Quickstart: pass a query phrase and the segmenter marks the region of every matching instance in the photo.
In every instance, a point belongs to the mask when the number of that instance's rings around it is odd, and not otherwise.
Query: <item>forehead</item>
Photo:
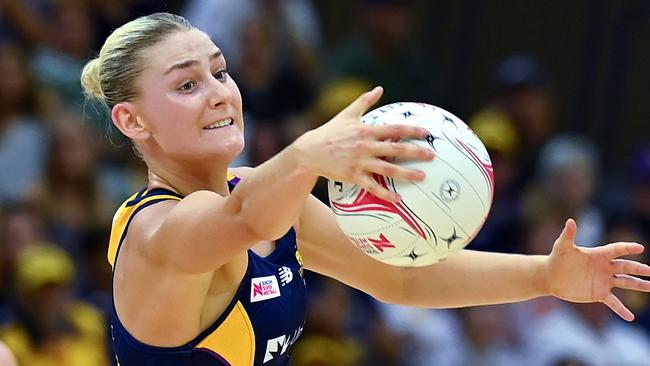
[[[162,41],[146,50],[144,54],[147,60],[147,63],[152,70],[165,72],[171,66],[191,59],[199,61],[206,59],[206,60],[218,50],[216,46],[208,36],[203,32],[196,29],[186,31],[179,31],[172,34]]]

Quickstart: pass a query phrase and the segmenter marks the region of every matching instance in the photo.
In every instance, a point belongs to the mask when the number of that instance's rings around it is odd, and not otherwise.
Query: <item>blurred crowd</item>
[[[417,41],[422,20],[409,0],[358,0],[349,9],[358,12],[356,31],[331,40],[325,36],[325,20],[337,17],[326,4],[308,0],[10,0],[0,0],[0,339],[12,349],[20,365],[41,366],[113,365],[105,316],[111,305],[111,272],[105,256],[113,211],[124,199],[146,184],[146,169],[129,144],[111,125],[106,111],[84,99],[79,81],[81,67],[95,54],[110,31],[141,14],[163,11],[178,12],[210,35],[226,56],[229,69],[242,91],[247,137],[246,149],[235,164],[254,166],[272,156],[303,132],[323,124],[362,92],[377,84],[386,88],[381,104],[397,101],[421,101],[445,107],[444,71],[436,67],[435,54]],[[332,280],[311,273],[307,279],[310,292],[307,326],[293,353],[295,366],[518,366],[633,366],[650,365],[650,308],[646,294],[619,293],[639,319],[626,325],[601,304],[570,304],[547,298],[517,304],[446,310],[421,309],[381,304],[368,296]],[[532,53],[512,53],[493,66],[492,91],[478,110],[457,112],[481,138],[491,154],[495,173],[495,202],[487,222],[470,249],[546,255],[567,217],[575,217],[579,226],[577,243],[587,246],[614,241],[648,242],[650,225],[650,145],[637,146],[622,168],[627,174],[613,178],[603,166],[602,152],[582,131],[570,131],[558,125],[550,70]],[[326,188],[321,181],[313,192],[326,202]]]

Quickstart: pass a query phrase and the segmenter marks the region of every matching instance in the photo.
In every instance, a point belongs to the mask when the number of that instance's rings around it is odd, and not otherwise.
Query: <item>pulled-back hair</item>
[[[177,31],[187,31],[195,28],[184,18],[177,15],[166,13],[156,13],[140,17],[125,24],[115,30],[106,40],[97,57],[91,60],[84,66],[81,76],[81,82],[86,96],[97,100],[110,109],[117,103],[133,100],[139,93],[134,82],[144,69],[143,51],[155,45]]]

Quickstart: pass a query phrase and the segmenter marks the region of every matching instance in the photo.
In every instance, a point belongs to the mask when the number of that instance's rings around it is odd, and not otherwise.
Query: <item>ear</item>
[[[142,140],[146,139],[150,136],[150,132],[147,127],[138,116],[135,106],[131,103],[127,102],[119,103],[114,106],[111,111],[111,115],[113,123],[124,135],[134,140]]]

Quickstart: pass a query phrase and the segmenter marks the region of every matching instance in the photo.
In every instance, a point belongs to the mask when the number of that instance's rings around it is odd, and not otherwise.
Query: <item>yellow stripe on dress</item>
[[[249,317],[243,305],[238,301],[226,318],[220,326],[195,347],[211,350],[221,356],[233,366],[252,366],[254,361],[255,353],[255,334]]]

